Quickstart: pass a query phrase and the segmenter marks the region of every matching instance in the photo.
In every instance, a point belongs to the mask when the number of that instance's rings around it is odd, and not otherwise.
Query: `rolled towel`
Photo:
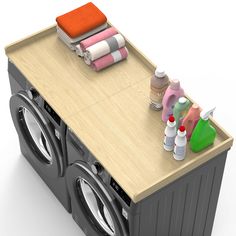
[[[82,57],[84,56],[84,52],[87,50],[85,49],[97,43],[114,35],[118,33],[118,31],[113,27],[111,27],[107,29],[102,31],[101,32],[94,35],[86,39],[81,41],[76,47],[76,51],[77,55],[81,56]]]
[[[112,36],[117,34],[118,33],[116,29],[113,27],[111,27],[107,29],[102,31],[101,32],[94,35],[86,39],[81,41],[76,47],[76,51],[78,55],[82,56],[86,49],[87,48],[95,44]]]
[[[76,45],[76,50],[75,50],[77,55],[81,57],[84,57],[84,53],[81,48],[80,44]]]
[[[91,68],[95,70],[95,71],[99,71],[111,65],[115,64],[115,63],[125,59],[128,57],[128,51],[126,47],[123,47],[119,49],[98,59],[94,61],[91,62]]]
[[[124,37],[120,34],[117,34],[105,40],[99,42],[87,48],[84,54],[84,60],[86,64],[90,65],[92,61],[93,61],[99,58],[116,50],[125,46],[125,41]]]

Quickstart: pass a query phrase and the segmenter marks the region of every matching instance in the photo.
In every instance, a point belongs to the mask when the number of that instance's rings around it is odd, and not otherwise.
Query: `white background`
[[[98,0],[93,2],[106,14],[110,21],[155,63],[163,66],[171,78],[179,78],[186,92],[203,107],[211,104],[216,105],[215,118],[222,126],[234,136],[236,135],[235,115],[236,73],[236,9],[234,0],[198,0],[194,1],[184,0],[161,0],[129,1],[119,0],[106,1]],[[22,235],[27,236],[49,236],[53,235],[62,236],[68,235],[73,236],[84,235],[37,175],[21,155],[19,148],[18,139],[11,120],[8,103],[10,95],[10,90],[7,73],[7,61],[3,47],[10,43],[51,25],[55,23],[55,17],[86,3],[86,1],[64,0],[42,0],[38,1],[26,0],[2,0],[0,4],[0,22],[1,26],[0,47],[0,67],[1,79],[0,102],[1,106],[0,117],[1,121],[0,152],[0,236]],[[235,219],[236,209],[236,163],[234,146],[229,152],[212,235],[217,236],[227,235],[232,236],[236,235]]]

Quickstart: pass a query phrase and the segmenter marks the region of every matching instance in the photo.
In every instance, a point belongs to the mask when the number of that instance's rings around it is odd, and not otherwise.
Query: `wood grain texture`
[[[187,156],[184,161],[178,162],[173,159],[172,154],[163,149],[163,138],[165,125],[161,120],[161,113],[149,109],[149,80],[156,66],[140,52],[127,40],[127,46],[130,53],[128,59],[100,72],[94,72],[79,58],[71,51],[57,38],[55,26],[22,40],[6,48],[6,53],[9,58],[41,94],[65,122],[90,150],[97,159],[129,195],[134,202],[139,201],[214,157],[232,146],[233,140],[218,124],[211,120],[217,131],[217,137],[214,145],[199,153],[194,153],[187,149]]]
[[[128,45],[129,55],[128,59],[116,64],[111,67],[99,72],[94,71],[84,63],[83,59],[79,58],[75,53],[71,51],[58,39],[55,26],[43,33],[43,38],[40,33],[7,48],[6,53],[11,60],[47,101],[58,113],[61,117],[65,119],[69,116],[87,107],[111,96],[145,78],[151,75],[151,71],[141,60],[136,58],[133,48]]]

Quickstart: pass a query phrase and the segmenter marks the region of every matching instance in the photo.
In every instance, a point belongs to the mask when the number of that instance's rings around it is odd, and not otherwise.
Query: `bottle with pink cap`
[[[172,80],[166,91],[162,101],[163,108],[162,115],[162,120],[165,122],[167,122],[170,115],[173,115],[173,109],[175,104],[178,100],[180,97],[184,96],[184,90],[181,88],[179,80]]]

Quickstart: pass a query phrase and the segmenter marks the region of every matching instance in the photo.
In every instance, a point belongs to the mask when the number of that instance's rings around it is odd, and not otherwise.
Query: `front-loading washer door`
[[[102,236],[126,236],[127,232],[122,219],[121,214],[118,210],[116,205],[115,200],[108,191],[106,187],[103,183],[97,176],[93,174],[85,163],[81,162],[77,162],[70,166],[67,170],[67,182],[72,201],[75,208],[72,210],[76,216],[78,222],[82,229],[86,231],[87,235]]]
[[[62,170],[62,155],[51,126],[49,120],[43,114],[41,110],[38,106],[34,101],[30,100],[26,94],[22,92],[12,96],[10,99],[10,108],[13,121],[21,142],[27,147],[28,151],[28,156],[35,165],[48,176],[56,178],[56,177],[61,176]]]

